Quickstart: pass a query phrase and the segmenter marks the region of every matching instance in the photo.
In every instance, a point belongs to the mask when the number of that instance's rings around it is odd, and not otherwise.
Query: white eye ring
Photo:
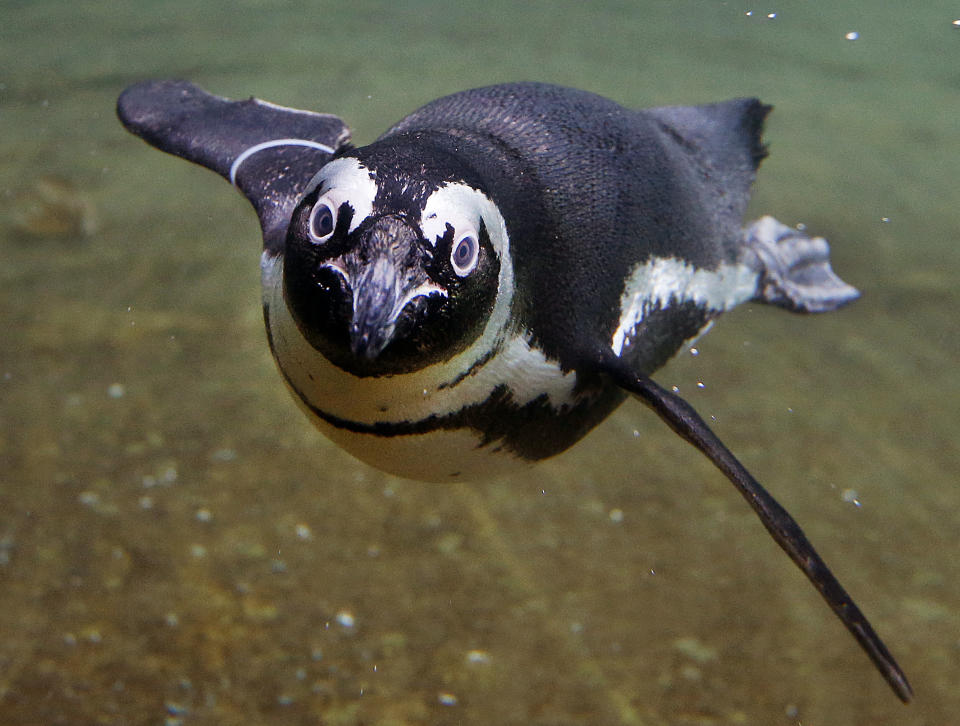
[[[460,236],[452,247],[450,259],[454,272],[460,277],[465,277],[474,271],[478,263],[480,247],[476,234],[469,232]]]
[[[327,241],[332,235],[336,227],[336,210],[333,205],[329,203],[324,198],[320,198],[314,205],[309,217],[307,227],[307,232],[310,239],[315,243],[321,243]]]

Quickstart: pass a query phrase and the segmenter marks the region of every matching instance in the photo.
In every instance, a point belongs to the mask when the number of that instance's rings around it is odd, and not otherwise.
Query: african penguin
[[[759,134],[770,107],[750,98],[700,106],[630,110],[595,94],[541,83],[504,84],[457,93],[431,102],[404,118],[370,145],[355,147],[345,124],[335,116],[286,108],[255,99],[231,102],[183,81],[151,81],[132,86],[119,97],[118,114],[126,128],[160,149],[206,166],[230,180],[253,204],[261,221],[263,308],[270,346],[289,390],[321,431],[356,457],[385,471],[418,480],[453,481],[485,476],[555,455],[576,443],[632,393],[714,462],[746,498],[776,541],[805,573],[904,702],[913,695],[905,676],[875,632],[786,511],[767,493],[684,400],[654,383],[651,374],[721,313],[745,301],[767,302],[797,312],[832,311],[859,294],[832,272],[827,243],[765,217],[742,228],[751,183],[766,151]]]

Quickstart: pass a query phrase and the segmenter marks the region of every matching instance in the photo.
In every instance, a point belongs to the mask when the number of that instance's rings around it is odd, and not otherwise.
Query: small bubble
[[[171,701],[164,701],[164,706],[170,716],[179,716],[186,715],[189,711],[188,707],[177,702]]]
[[[238,456],[237,452],[233,449],[229,448],[222,448],[213,452],[210,458],[215,461],[227,462],[236,460]]]
[[[624,519],[624,513],[622,509],[614,508],[610,510],[608,515],[611,522],[616,523],[621,523]]]
[[[699,355],[699,349],[695,347],[691,347],[689,350],[691,356],[695,357]]]
[[[675,393],[679,393],[680,389],[679,386],[675,385],[674,384],[671,388],[672,392]]]
[[[99,494],[92,491],[85,491],[78,494],[78,499],[81,504],[92,507],[97,505],[100,500]]]
[[[703,381],[698,380],[696,384],[697,388],[700,389],[704,389],[705,387],[705,385]]]
[[[458,702],[457,698],[454,694],[447,692],[441,692],[437,694],[438,701],[441,705],[448,706],[456,706]]]
[[[858,494],[856,490],[851,488],[848,488],[843,490],[841,494],[841,498],[844,502],[851,503],[857,507],[861,507],[861,502],[858,497]]]
[[[859,39],[859,32],[855,31],[850,31],[845,34],[845,39],[850,41],[854,41]]]
[[[345,628],[353,628],[355,625],[355,617],[350,611],[342,610],[336,614],[335,619],[339,625]]]
[[[303,523],[299,523],[295,525],[295,533],[298,538],[302,540],[311,540],[313,537],[312,532],[310,528],[307,524]]]
[[[145,510],[149,510],[153,508],[154,504],[154,499],[149,496],[142,496],[138,501],[140,507]]]
[[[117,399],[121,398],[125,395],[126,391],[124,384],[120,383],[113,383],[107,388],[107,393],[110,398]]]
[[[490,655],[487,651],[476,649],[474,649],[467,652],[466,657],[467,662],[475,664],[485,664],[489,663],[491,659]]]
[[[170,627],[174,627],[178,626],[180,622],[178,617],[176,613],[171,612],[164,615],[164,621],[166,625]]]
[[[210,522],[212,519],[212,514],[210,510],[205,508],[201,508],[196,511],[195,516],[196,519],[201,522]]]
[[[960,19],[955,19],[957,20],[952,21],[952,27],[960,29]]]
[[[890,222],[890,218],[885,216],[883,218],[882,216],[880,222],[886,224]]]
[[[748,11],[746,11],[745,15],[748,17],[752,17],[754,13],[754,11],[750,10]]]
[[[769,13],[765,16],[769,19],[774,19],[777,17],[777,13],[775,12],[770,12],[772,13]]]
[[[190,548],[191,555],[195,558],[199,559],[205,557],[207,553],[206,547],[200,544],[193,544]]]

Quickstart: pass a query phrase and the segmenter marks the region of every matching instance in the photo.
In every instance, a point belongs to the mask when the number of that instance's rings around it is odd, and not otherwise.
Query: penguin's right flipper
[[[832,311],[858,298],[860,294],[857,289],[846,283],[833,272],[829,259],[829,245],[823,237],[811,238],[802,232],[781,223],[770,216],[764,216],[743,229],[742,248],[745,262],[760,273],[755,301],[773,304],[794,312],[814,313]]]
[[[733,484],[750,505],[773,538],[803,572],[858,643],[899,698],[906,703],[912,699],[912,690],[905,675],[869,622],[806,537],[799,525],[792,517],[760,484],[708,426],[691,405],[678,395],[664,389],[647,376],[636,372],[621,358],[610,352],[604,354],[599,363],[599,368],[623,389],[637,397],[656,412],[675,432],[703,453]]]
[[[261,221],[265,247],[274,249],[283,244],[292,211],[304,188],[324,163],[349,142],[350,133],[343,121],[335,116],[282,107],[253,98],[235,101],[210,94],[192,83],[176,80],[154,80],[136,84],[126,89],[117,100],[117,115],[127,129],[157,148],[213,170],[237,186],[253,205]]]

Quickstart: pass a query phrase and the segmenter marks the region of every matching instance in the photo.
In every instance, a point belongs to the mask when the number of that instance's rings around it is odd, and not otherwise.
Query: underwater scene
[[[712,0],[557,2],[354,2],[83,2],[5,0],[0,7],[0,724],[430,726],[726,726],[946,726],[960,714],[960,325],[960,6],[952,2],[743,3]],[[117,96],[135,82],[162,78],[186,79],[221,97],[257,99],[340,116],[361,146],[425,103],[455,91],[511,81],[542,81],[592,91],[631,108],[699,104],[751,96],[773,106],[763,131],[770,155],[761,163],[745,222],[766,214],[830,240],[833,269],[862,296],[837,312],[807,316],[748,302],[727,314],[652,376],[666,389],[676,389],[792,515],[877,631],[912,683],[914,699],[905,706],[723,474],[634,398],[567,452],[525,469],[476,483],[430,484],[394,477],[360,462],[317,432],[292,399],[270,355],[260,300],[261,226],[251,205],[215,173],[156,151],[125,131],[116,116]]]

